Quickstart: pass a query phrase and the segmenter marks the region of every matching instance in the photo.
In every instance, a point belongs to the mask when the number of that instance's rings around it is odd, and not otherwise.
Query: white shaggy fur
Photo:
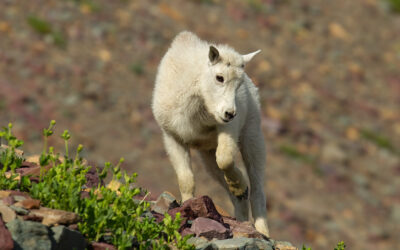
[[[229,193],[235,208],[235,216],[240,220],[248,220],[249,213],[248,194],[247,184],[241,172],[234,164],[234,157],[240,150],[250,181],[250,199],[252,215],[254,219],[256,229],[269,237],[266,212],[266,198],[263,190],[265,161],[266,156],[263,136],[260,126],[260,108],[258,90],[244,71],[244,66],[258,51],[245,55],[241,55],[227,45],[221,45],[211,44],[201,40],[194,34],[186,31],[178,34],[159,65],[154,91],[152,107],[155,118],[163,132],[165,146],[177,175],[183,201],[194,197],[194,178],[191,166],[190,148],[198,149],[207,169],[215,179],[221,183]]]

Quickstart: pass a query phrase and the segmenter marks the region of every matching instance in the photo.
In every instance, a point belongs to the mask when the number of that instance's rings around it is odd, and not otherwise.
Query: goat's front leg
[[[229,191],[235,196],[239,199],[248,199],[248,188],[245,180],[240,170],[235,166],[234,161],[235,156],[238,151],[237,138],[234,134],[227,130],[223,130],[219,131],[218,138],[218,143],[216,151],[216,161],[219,168],[223,171],[225,180],[228,185]]]
[[[175,171],[177,176],[182,201],[185,201],[193,197],[194,195],[195,186],[194,177],[191,166],[191,160],[189,147],[186,145],[184,145],[177,141],[171,136],[164,132],[164,139],[165,147]]]

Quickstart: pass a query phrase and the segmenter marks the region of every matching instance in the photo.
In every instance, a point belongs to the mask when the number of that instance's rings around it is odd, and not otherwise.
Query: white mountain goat
[[[212,44],[200,40],[195,34],[185,31],[177,35],[169,49],[161,61],[159,66],[154,90],[152,107],[155,118],[162,130],[164,139],[165,147],[177,175],[182,199],[184,201],[194,196],[194,176],[191,166],[190,147],[198,150],[208,171],[229,193],[235,208],[235,215],[238,220],[248,220],[249,213],[248,192],[247,184],[241,172],[234,164],[235,155],[240,151],[250,180],[250,200],[255,226],[258,231],[269,237],[266,210],[266,198],[263,190],[266,155],[263,135],[260,125],[260,108],[258,90],[244,71],[244,67],[259,51],[244,55],[239,54],[229,46]]]

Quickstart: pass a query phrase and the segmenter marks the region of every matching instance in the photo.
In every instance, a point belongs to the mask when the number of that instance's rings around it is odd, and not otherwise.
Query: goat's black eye
[[[231,65],[229,61],[227,64],[228,67]]]
[[[216,80],[222,83],[224,82],[224,80],[223,76],[218,76],[217,74],[216,79]]]
[[[241,67],[244,68],[244,64],[242,64]]]

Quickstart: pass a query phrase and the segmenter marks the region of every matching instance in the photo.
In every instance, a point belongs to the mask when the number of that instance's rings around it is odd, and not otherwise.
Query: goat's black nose
[[[230,112],[226,111],[225,114],[225,119],[230,120],[232,120],[236,115],[236,113],[234,112]]]

